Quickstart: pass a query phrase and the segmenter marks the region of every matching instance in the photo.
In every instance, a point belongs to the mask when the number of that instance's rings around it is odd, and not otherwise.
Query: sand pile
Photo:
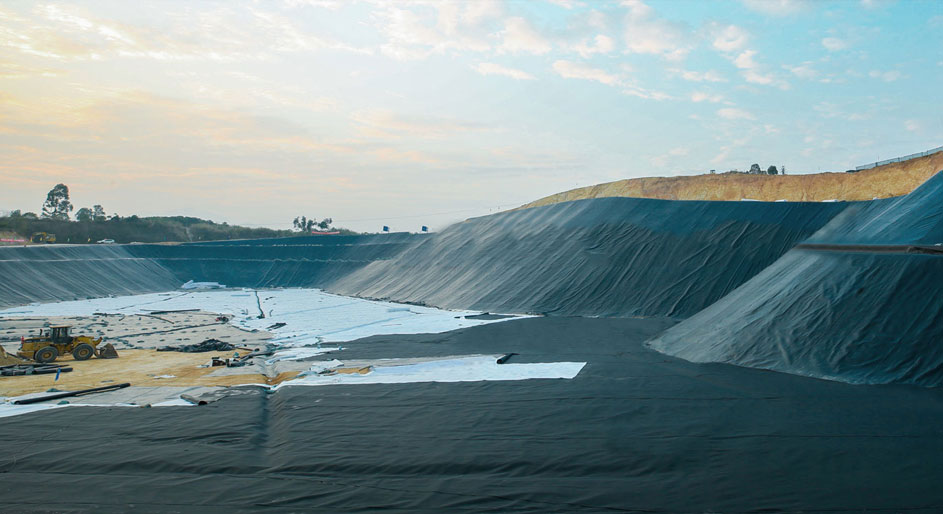
[[[0,345],[0,366],[12,365],[21,364],[28,361],[26,361],[14,355],[7,353]]]

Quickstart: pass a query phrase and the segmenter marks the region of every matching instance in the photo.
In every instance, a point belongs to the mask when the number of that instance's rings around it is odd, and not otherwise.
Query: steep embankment
[[[610,197],[629,197],[677,200],[715,200],[738,201],[745,198],[766,201],[784,200],[817,202],[827,200],[861,201],[907,195],[938,171],[943,169],[943,151],[931,155],[888,164],[855,173],[827,173],[800,175],[754,175],[735,173],[709,175],[628,179],[571,190],[546,197],[522,206],[527,208],[580,199]]]
[[[852,205],[813,236],[731,294],[651,341],[651,348],[695,362],[722,362],[858,383],[908,383],[930,386],[943,386],[943,293],[943,247],[935,245],[943,243],[943,172],[906,197]]]
[[[112,295],[121,295],[170,290],[178,287],[181,283],[170,271],[152,260],[134,256],[123,246],[94,246],[61,245],[37,247],[0,247],[0,303],[3,307],[40,301],[71,300]]]
[[[150,259],[169,270],[181,281],[213,281],[233,286],[248,287],[320,287],[326,282],[346,275],[372,262],[393,258],[414,242],[427,236],[416,234],[398,233],[392,234],[357,236],[316,236],[176,245],[134,245],[127,249],[136,256]]]
[[[0,306],[12,306],[38,301],[56,301],[173,290],[188,280],[219,282],[230,286],[251,287],[317,287],[325,282],[347,274],[374,261],[393,258],[413,241],[424,236],[405,234],[370,236],[320,236],[178,245],[62,245],[0,248]]]
[[[612,316],[689,316],[716,301],[767,266],[850,204],[834,203],[678,202],[628,198],[607,198],[564,203],[476,218],[453,226],[410,247],[394,259],[374,262],[328,285],[328,289],[338,293],[424,303],[440,307],[506,312],[537,312],[557,315]]]

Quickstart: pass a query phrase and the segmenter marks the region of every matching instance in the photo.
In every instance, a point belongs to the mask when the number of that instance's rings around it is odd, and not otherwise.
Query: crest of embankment
[[[562,192],[528,203],[520,208],[528,208],[581,199],[611,197],[628,197],[682,200],[738,201],[742,199],[770,201],[818,202],[828,200],[861,201],[907,195],[943,168],[943,151],[898,162],[893,162],[852,173],[824,173],[797,175],[754,175],[742,173],[728,173],[692,176],[635,178],[616,181]]]

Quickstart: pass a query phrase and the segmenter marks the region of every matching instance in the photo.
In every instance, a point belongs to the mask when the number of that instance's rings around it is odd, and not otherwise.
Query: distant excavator
[[[109,343],[101,348],[97,348],[103,338],[93,339],[87,336],[73,336],[69,334],[71,326],[67,325],[50,326],[46,331],[41,330],[38,337],[21,338],[21,344],[17,355],[24,358],[33,360],[40,363],[54,362],[59,356],[71,353],[75,360],[82,361],[89,359],[94,355],[100,358],[117,358],[118,354],[113,345]]]

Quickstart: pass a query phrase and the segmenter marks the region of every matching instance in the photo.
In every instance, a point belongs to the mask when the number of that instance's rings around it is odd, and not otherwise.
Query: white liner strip
[[[90,316],[96,312],[127,314],[140,314],[158,310],[179,310],[194,309],[231,315],[230,323],[244,329],[264,330],[276,323],[286,323],[284,327],[271,330],[275,336],[271,342],[284,346],[303,346],[321,342],[344,342],[375,335],[438,333],[495,322],[526,317],[520,316],[498,320],[464,319],[481,313],[474,311],[452,311],[333,295],[316,289],[288,289],[262,290],[229,289],[219,290],[161,293],[31,305],[2,310],[0,316]],[[260,305],[265,317],[260,319]]]
[[[405,365],[376,366],[367,374],[310,375],[281,383],[273,389],[290,386],[348,385],[359,384],[392,384],[430,382],[460,382],[522,380],[533,379],[573,379],[587,363],[583,362],[573,362],[501,364],[496,363],[497,356],[473,356],[458,358],[437,360]]]

